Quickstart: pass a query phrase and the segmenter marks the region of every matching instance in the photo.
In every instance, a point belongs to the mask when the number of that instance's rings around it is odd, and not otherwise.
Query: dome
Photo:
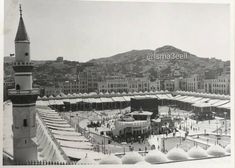
[[[110,93],[113,95],[116,93],[113,91]]]
[[[136,165],[151,165],[151,164],[145,161],[139,161],[141,162],[137,162]]]
[[[122,92],[122,95],[126,95],[127,94],[124,90],[124,92]]]
[[[61,98],[61,96],[59,95],[57,95],[56,98]]]
[[[141,161],[143,161],[143,157],[137,152],[128,152],[130,153],[125,153],[127,154],[123,156],[122,159],[122,164],[135,164]]]
[[[200,146],[196,146],[192,148],[188,151],[188,155],[191,157],[196,159],[201,158],[208,157],[208,155],[206,151],[207,150],[202,149]]]
[[[59,94],[62,96],[60,97],[68,97],[63,93]]]
[[[167,162],[168,160],[165,154],[158,150],[151,150],[153,151],[148,151],[150,152],[146,155],[145,160],[147,162],[153,164],[158,163]]]
[[[86,157],[79,160],[76,164],[79,165],[91,165],[96,164],[96,161],[86,156]]]
[[[116,156],[113,154],[110,155],[102,159],[99,163],[100,164],[121,164],[122,163],[121,159]]]
[[[90,92],[89,94],[90,96],[97,95],[97,93],[95,92]]]
[[[101,93],[100,91],[99,95],[103,95],[102,91]]]
[[[227,153],[231,153],[231,145],[229,145],[231,144],[227,145],[225,149]]]
[[[49,98],[54,98],[53,95],[50,95]]]
[[[47,96],[43,96],[42,99],[47,99]]]
[[[167,153],[167,158],[171,160],[177,161],[181,160],[185,160],[188,159],[188,156],[186,152],[182,149],[178,147],[176,147],[172,149]]]
[[[225,155],[225,149],[218,145],[212,145],[214,146],[210,146],[207,150],[207,153],[212,156],[221,156]]]

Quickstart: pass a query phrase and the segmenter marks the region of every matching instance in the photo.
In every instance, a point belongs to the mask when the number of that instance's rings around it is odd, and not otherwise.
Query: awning
[[[217,106],[217,108],[221,108],[228,109],[228,111],[231,107],[231,102],[229,102],[220,106]]]
[[[194,103],[196,104],[192,104],[192,106],[202,108],[207,107],[211,107],[211,104],[209,103]]]
[[[102,103],[104,103],[113,102],[112,98],[102,98],[104,97],[100,98]]]
[[[170,98],[165,94],[157,94],[156,96],[157,98],[162,100],[163,99],[168,100]]]
[[[133,96],[124,96],[122,97],[126,100],[124,101],[130,101],[132,97]]]
[[[213,104],[212,106],[214,107],[221,106],[230,102],[230,100],[221,100],[218,102]]]
[[[125,102],[126,100],[122,97],[112,97],[113,101],[118,102]]]

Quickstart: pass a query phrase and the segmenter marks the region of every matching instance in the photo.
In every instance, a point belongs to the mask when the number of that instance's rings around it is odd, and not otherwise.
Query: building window
[[[26,127],[28,126],[27,119],[24,119],[23,122],[23,126]]]

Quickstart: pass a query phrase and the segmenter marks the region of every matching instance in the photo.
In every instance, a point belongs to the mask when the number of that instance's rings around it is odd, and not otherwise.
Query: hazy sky
[[[171,45],[194,54],[200,57],[213,57],[224,60],[229,60],[230,47],[229,44],[230,40],[229,33],[229,6],[225,4],[160,3],[152,2],[89,2],[74,0],[21,0],[24,21],[31,43],[31,58],[35,60],[55,60],[57,56],[62,56],[68,60],[87,61],[94,58],[106,57],[135,49],[154,49],[166,45]],[[14,53],[14,40],[19,20],[19,10],[18,8],[19,0],[7,0],[5,3],[5,47],[4,56]]]

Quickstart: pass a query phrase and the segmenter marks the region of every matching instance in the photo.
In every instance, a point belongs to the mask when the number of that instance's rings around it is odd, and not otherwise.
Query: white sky
[[[136,49],[155,49],[167,45],[171,45],[188,52],[195,54],[200,57],[213,57],[224,60],[229,60],[230,49],[229,24],[230,20],[229,15],[229,6],[225,4],[160,3],[154,2],[89,2],[74,0],[22,0],[23,17],[31,43],[31,58],[35,60],[54,60],[59,56],[63,56],[66,60],[87,61],[94,58],[106,57]],[[19,19],[19,10],[18,8],[19,0],[7,0],[5,3],[5,48],[4,55],[7,56],[11,53],[14,53],[14,41]]]

